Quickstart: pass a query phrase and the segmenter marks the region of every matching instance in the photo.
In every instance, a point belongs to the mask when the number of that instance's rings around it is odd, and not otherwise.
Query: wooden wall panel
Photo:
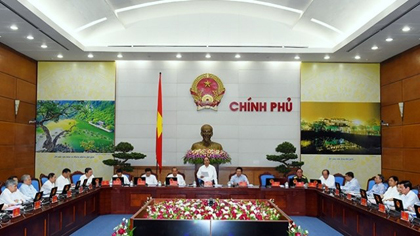
[[[400,82],[394,82],[396,83],[389,84],[382,87],[381,88],[381,104],[386,105],[395,104],[402,101],[402,83]]]
[[[15,118],[14,109],[14,100],[7,98],[0,97],[0,121],[14,122]]]
[[[391,175],[396,175],[401,180],[409,180],[415,185],[420,184],[420,46],[417,46],[382,63],[381,64],[381,119],[390,124],[390,127],[383,127],[382,132],[382,173],[387,177]],[[404,101],[404,116],[402,122],[399,115],[398,103]]]
[[[1,73],[0,71],[0,96],[1,96],[14,99],[16,96],[16,79],[4,73]]]
[[[20,54],[4,45],[0,44],[0,159],[1,163],[0,168],[0,181],[3,181],[11,175],[15,175],[20,176],[24,174],[34,174],[35,170],[34,158],[35,154],[35,126],[28,123],[28,121],[34,119],[36,115],[36,91],[37,62]],[[15,117],[15,100],[20,100],[18,115]]]
[[[401,125],[402,123],[402,121],[400,113],[398,104],[391,104],[393,105],[382,106],[381,111],[381,119],[385,121],[389,124],[389,126]]]

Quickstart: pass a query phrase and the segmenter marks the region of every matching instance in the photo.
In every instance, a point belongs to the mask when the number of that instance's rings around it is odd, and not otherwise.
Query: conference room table
[[[143,206],[149,197],[156,198],[199,198],[206,199],[210,198],[235,199],[272,199],[277,206],[290,216],[310,216],[318,218],[345,235],[391,235],[395,236],[420,235],[420,227],[412,225],[396,217],[392,217],[343,198],[327,194],[320,190],[313,188],[286,188],[275,187],[269,188],[261,187],[223,187],[219,188],[189,187],[156,187],[136,186],[132,187],[114,186],[104,186],[80,195],[42,208],[14,219],[9,223],[0,225],[0,235],[68,235],[89,222],[99,215],[112,214],[133,214]]]

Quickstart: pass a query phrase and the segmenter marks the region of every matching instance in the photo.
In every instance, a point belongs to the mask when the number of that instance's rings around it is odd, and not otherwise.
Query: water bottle
[[[228,185],[228,187],[232,187],[232,184],[229,180]]]
[[[133,187],[133,181],[130,182],[130,187]]]
[[[162,185],[161,181],[159,181],[158,184],[159,187],[163,186]]]
[[[289,183],[287,182],[286,181],[285,186],[286,189],[289,188]]]
[[[193,187],[194,187],[198,186],[196,185],[196,181],[193,181]]]
[[[109,184],[110,186],[111,188],[112,186],[112,179]]]

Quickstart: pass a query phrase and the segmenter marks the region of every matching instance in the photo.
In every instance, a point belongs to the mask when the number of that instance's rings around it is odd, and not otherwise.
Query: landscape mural
[[[37,106],[36,131],[36,152],[67,153],[108,153],[113,152],[114,143],[115,115],[115,101],[86,101],[38,100]]]
[[[378,103],[315,102],[301,102],[301,154],[381,154],[380,119],[380,104]]]

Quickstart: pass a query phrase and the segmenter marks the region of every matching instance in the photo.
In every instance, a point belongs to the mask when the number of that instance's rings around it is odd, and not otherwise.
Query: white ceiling
[[[180,52],[183,60],[292,60],[298,55],[302,61],[325,61],[324,56],[331,56],[328,61],[341,62],[381,62],[420,43],[420,0],[264,0],[124,0],[0,0],[0,42],[36,60],[117,60],[117,54],[122,54],[124,60],[179,60],[174,56]],[[406,25],[412,29],[407,33],[400,30]],[[204,58],[205,53],[211,53],[211,59]],[[15,24],[19,29],[14,31],[9,28]],[[46,44],[49,48],[41,49],[40,44]],[[392,42],[384,41],[388,37],[394,38]],[[35,39],[27,40],[27,35],[32,35]],[[242,55],[240,59],[233,58],[238,53]],[[326,23],[332,27],[321,25],[319,21]],[[377,50],[370,49],[374,45],[378,46]],[[94,54],[93,58],[86,57],[90,53]],[[353,59],[357,55],[361,56],[360,60]],[[64,55],[62,59],[57,58],[58,54]]]

